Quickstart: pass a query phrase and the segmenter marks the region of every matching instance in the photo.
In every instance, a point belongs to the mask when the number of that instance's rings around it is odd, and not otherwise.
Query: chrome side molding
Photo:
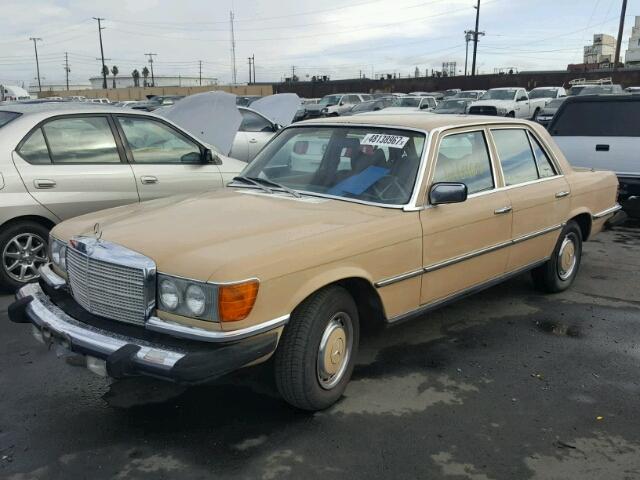
[[[609,215],[617,212],[622,209],[622,205],[615,203],[617,204],[610,208],[592,215],[592,219],[595,220],[600,219]]]

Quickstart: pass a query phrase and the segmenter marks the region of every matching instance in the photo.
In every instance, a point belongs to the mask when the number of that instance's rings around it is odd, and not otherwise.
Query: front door
[[[469,196],[465,202],[446,205],[429,206],[420,213],[423,230],[423,261],[424,271],[421,296],[421,304],[432,304],[484,283],[505,273],[508,256],[508,246],[510,242],[512,216],[509,198],[505,192],[496,188],[500,183],[491,159],[486,139],[488,133],[483,129],[455,131],[442,137],[438,146],[436,162],[430,185],[440,182],[459,182],[467,185]]]
[[[14,163],[29,193],[40,203],[62,220],[98,210],[138,202],[139,198],[131,166],[125,162],[123,149],[116,144],[111,121],[108,115],[70,115],[50,119],[32,131],[20,144],[13,154]]]
[[[144,201],[179,194],[201,192],[222,186],[222,177],[217,165],[202,163],[202,150],[199,144],[170,125],[150,117],[123,115],[116,118],[137,182],[141,200]]]
[[[491,129],[492,136],[503,173],[507,193],[513,209],[513,245],[510,249],[507,271],[512,271],[529,266],[549,257],[553,250],[563,223],[567,218],[570,207],[570,188],[557,166],[534,133],[522,127]]]

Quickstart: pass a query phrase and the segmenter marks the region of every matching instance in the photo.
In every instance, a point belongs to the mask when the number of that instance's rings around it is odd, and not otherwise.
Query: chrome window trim
[[[562,229],[567,224],[563,223],[557,225],[523,235],[510,240],[489,246],[479,250],[474,251],[436,263],[427,266],[423,266],[421,269],[408,272],[381,280],[374,284],[376,288],[380,288],[412,278],[419,275],[431,273],[440,269],[496,251],[506,247],[515,245],[534,238]]]
[[[600,212],[593,214],[592,217],[593,220],[597,220],[605,217],[611,214],[613,214],[617,212],[622,209],[622,206],[619,204],[614,205],[614,206]]]

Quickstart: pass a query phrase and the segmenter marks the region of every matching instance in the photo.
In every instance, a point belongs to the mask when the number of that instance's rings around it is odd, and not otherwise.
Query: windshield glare
[[[425,143],[425,134],[397,129],[366,127],[293,127],[285,130],[263,149],[249,166],[243,171],[242,175],[270,180],[301,192],[313,193],[389,205],[404,205],[410,200]]]
[[[540,98],[555,98],[557,95],[557,91],[554,89],[533,89],[529,94],[529,98],[533,99]]]
[[[320,100],[319,105],[327,106],[336,105],[339,103],[341,96],[337,95],[329,95],[324,97]]]
[[[479,100],[513,100],[516,93],[516,89],[509,89],[505,90],[490,90],[485,93]]]

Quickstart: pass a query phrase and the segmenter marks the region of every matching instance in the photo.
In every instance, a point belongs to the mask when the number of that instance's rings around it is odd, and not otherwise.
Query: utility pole
[[[476,9],[476,18],[474,34],[474,44],[473,53],[472,70],[471,75],[475,77],[476,69],[476,65],[477,49],[479,30],[480,5],[480,0],[477,0],[477,4]]]
[[[620,20],[617,40],[615,53],[614,64],[614,70],[616,70],[618,66],[620,59],[620,55],[621,45],[624,27],[624,23],[626,14],[627,0],[623,0],[622,5]]]
[[[292,69],[291,81],[294,82],[295,74],[295,66],[292,65],[291,69]]]
[[[64,66],[66,78],[66,89],[68,92],[69,88],[69,74],[70,70],[68,60],[68,52],[65,52],[65,64]]]
[[[248,57],[249,71],[249,77],[248,84],[250,85],[252,82],[252,57]]]
[[[102,38],[101,31],[105,28],[101,26],[101,22],[105,18],[93,17],[94,20],[97,20],[98,24],[99,38],[101,57],[102,63],[103,89],[107,89],[107,78],[106,72],[104,55]]]
[[[232,84],[236,85],[237,81],[236,55],[235,48],[235,44],[234,21],[234,14],[232,10],[230,12],[230,25],[231,43],[232,77]]]
[[[253,83],[256,83],[255,66],[255,54],[252,54],[251,60],[251,64],[253,71]]]
[[[38,41],[42,41],[42,38],[36,37],[30,37],[30,40],[33,41],[34,45],[35,54],[37,71],[37,75],[39,92],[42,92],[41,83],[41,81],[39,69],[39,64],[37,48],[37,43]]]
[[[468,76],[468,59],[469,43],[473,37],[473,31],[469,30],[468,30],[464,32],[465,34],[466,49],[465,58],[465,63],[464,76]]]
[[[201,87],[202,83],[202,60],[199,60],[199,84]]]
[[[155,87],[155,83],[153,65],[154,59],[153,61],[153,56],[157,56],[157,54],[155,53],[146,53],[143,55],[145,55],[149,57],[148,61],[150,65],[151,75],[152,80],[151,81],[152,85],[150,86]]]

